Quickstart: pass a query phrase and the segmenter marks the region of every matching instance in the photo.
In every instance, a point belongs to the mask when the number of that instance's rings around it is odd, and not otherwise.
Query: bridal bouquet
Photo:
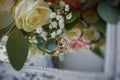
[[[11,25],[6,28],[1,30],[2,31],[7,29],[6,34],[8,36],[4,36],[1,40],[2,43],[7,42],[5,43],[8,56],[9,60],[12,65],[16,70],[20,70],[23,66],[29,53],[35,54],[38,53],[45,55],[43,54],[48,54],[52,56],[59,56],[60,54],[64,54],[70,51],[76,51],[80,49],[91,49],[94,53],[102,58],[103,58],[103,54],[100,48],[103,44],[104,45],[105,40],[106,24],[103,19],[105,18],[101,18],[97,12],[96,7],[100,1],[98,0],[94,0],[94,2],[88,0],[15,0],[14,4],[11,9],[11,13],[14,21]],[[101,4],[100,6],[97,8],[100,8]],[[2,0],[0,0],[1,3]],[[97,11],[100,12],[100,10]]]

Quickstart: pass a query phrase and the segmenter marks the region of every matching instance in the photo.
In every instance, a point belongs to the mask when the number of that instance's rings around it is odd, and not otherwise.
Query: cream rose
[[[84,28],[85,26],[86,28],[86,24],[82,21],[81,21],[77,23],[71,30],[67,31],[63,34],[63,37],[68,40],[77,39],[80,37]]]
[[[43,26],[51,22],[50,13],[51,15],[51,10],[49,8],[48,4],[42,0],[35,0],[37,1],[33,0],[23,0],[16,6],[14,16],[15,14],[15,20],[16,24],[19,29],[22,29],[27,32],[30,32],[34,30],[39,27]]]
[[[95,27],[94,26],[90,26],[90,28],[86,29],[83,34],[83,40],[86,41],[91,42],[89,41],[94,41],[99,39],[99,34]]]

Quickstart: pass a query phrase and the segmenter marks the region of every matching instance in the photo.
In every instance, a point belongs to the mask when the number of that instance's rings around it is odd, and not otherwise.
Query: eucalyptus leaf
[[[98,48],[94,48],[90,50],[93,52],[98,56],[102,58],[104,58],[103,52],[99,49],[101,48],[96,47]]]
[[[118,6],[120,4],[120,0],[107,0],[110,4],[114,6]]]
[[[95,25],[98,31],[100,31],[105,37],[106,35],[106,23],[102,20],[101,19],[97,21]]]
[[[10,61],[10,62],[14,69],[19,70],[21,70],[24,65],[25,62],[28,54],[28,43],[24,36],[22,32],[16,28],[12,31],[12,32],[8,39],[6,47],[8,55],[8,57]]]
[[[109,23],[115,24],[116,23],[117,23],[119,15],[119,13],[117,9],[112,6],[108,3],[104,1],[105,2],[101,2],[98,6],[97,9],[98,13],[102,19]]]
[[[6,12],[4,15],[0,16],[0,30],[8,27],[14,20],[9,12]]]
[[[76,20],[72,22],[65,25],[65,29],[67,30],[71,30],[74,26],[75,28],[75,25],[79,22],[79,18],[76,19]]]
[[[0,30],[0,37],[4,35],[5,34],[9,33],[9,32],[14,26],[14,22],[12,22],[9,26],[5,28]]]

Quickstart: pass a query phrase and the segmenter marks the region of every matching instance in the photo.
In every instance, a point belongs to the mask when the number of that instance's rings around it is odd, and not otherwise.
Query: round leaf
[[[120,4],[120,0],[107,0],[108,2],[114,6],[118,6]]]
[[[106,23],[102,20],[101,19],[97,21],[95,25],[98,31],[100,31],[105,37],[106,33]]]
[[[98,13],[101,17],[101,18],[107,22],[114,24],[117,23],[119,15],[119,13],[116,8],[112,7],[111,5],[106,2],[102,2],[98,5],[97,9]]]
[[[0,17],[0,29],[3,29],[7,27],[14,21],[10,13],[7,13],[1,16]]]

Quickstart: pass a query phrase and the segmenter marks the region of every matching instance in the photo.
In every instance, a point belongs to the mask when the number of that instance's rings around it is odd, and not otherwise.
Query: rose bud
[[[80,9],[81,7],[81,5],[80,0],[64,0],[65,3],[69,5],[71,9]]]

